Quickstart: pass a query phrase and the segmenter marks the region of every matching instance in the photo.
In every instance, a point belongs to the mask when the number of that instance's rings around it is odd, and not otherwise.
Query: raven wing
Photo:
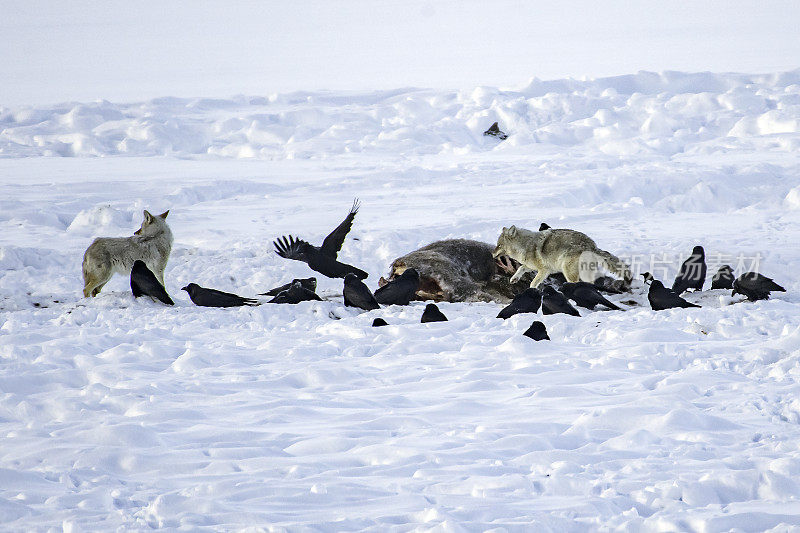
[[[277,254],[284,258],[306,262],[307,262],[307,258],[303,250],[308,246],[310,246],[306,241],[294,238],[292,235],[287,236],[283,236],[273,242]]]
[[[325,254],[335,259],[340,251],[346,236],[351,229],[354,218],[360,206],[358,199],[355,199],[352,207],[349,213],[342,223],[325,238],[321,247],[321,251]]]

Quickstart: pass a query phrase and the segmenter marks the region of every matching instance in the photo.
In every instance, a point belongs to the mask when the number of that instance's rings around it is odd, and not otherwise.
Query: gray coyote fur
[[[493,253],[493,257],[507,256],[522,264],[511,279],[512,283],[516,282],[524,273],[536,271],[536,275],[529,286],[537,287],[551,274],[561,272],[569,282],[585,281],[592,284],[605,270],[622,278],[629,288],[632,278],[630,267],[614,255],[598,248],[594,241],[582,232],[566,229],[548,229],[536,232],[511,226],[503,229]]]
[[[85,297],[96,296],[114,273],[129,275],[136,260],[142,260],[155,275],[160,283],[164,286],[164,271],[171,251],[173,236],[165,220],[170,211],[154,216],[144,209],[144,220],[140,228],[131,237],[113,238],[102,237],[95,239],[85,252],[82,265],[84,284],[83,293]]]

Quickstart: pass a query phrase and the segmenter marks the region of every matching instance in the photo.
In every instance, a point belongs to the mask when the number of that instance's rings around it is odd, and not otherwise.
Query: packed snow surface
[[[161,98],[133,103],[89,102],[0,108],[0,522],[5,530],[109,530],[504,531],[782,531],[800,527],[800,207],[800,70],[775,75],[647,73],[591,80],[534,81],[516,92],[483,87],[462,91],[407,89],[365,92],[306,92],[226,99]],[[249,297],[311,272],[305,264],[277,257],[270,242],[289,232],[317,244],[343,219],[356,196],[363,202],[339,258],[368,271],[371,290],[394,258],[443,237],[492,241],[510,224],[535,230],[542,221],[590,234],[599,246],[631,261],[637,274],[647,269],[670,285],[681,263],[698,243],[706,248],[710,277],[721,263],[771,276],[788,291],[751,304],[720,290],[686,296],[703,308],[651,312],[639,280],[632,294],[611,297],[626,310],[496,319],[501,303],[439,304],[449,322],[419,324],[424,302],[363,313],[342,306],[342,281],[318,277],[323,302],[227,309],[196,308],[180,288],[192,282]],[[164,279],[175,307],[131,296],[126,277],[116,275],[95,299],[82,299],[81,256],[95,236],[129,236],[141,223],[142,209],[167,216],[175,241]],[[544,321],[552,341],[534,342],[521,334],[535,320]],[[481,134],[495,120],[510,137],[503,142]],[[389,327],[369,327],[379,315]]]

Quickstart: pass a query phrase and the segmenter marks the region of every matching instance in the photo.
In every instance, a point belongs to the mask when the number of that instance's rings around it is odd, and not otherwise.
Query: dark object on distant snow
[[[297,304],[303,301],[322,301],[322,298],[313,291],[306,289],[300,280],[296,280],[288,289],[281,292],[266,303],[285,304]]]
[[[542,222],[540,225],[538,232],[539,231],[544,231],[552,228],[551,227],[546,223]]]
[[[133,296],[137,298],[141,296],[149,296],[162,302],[168,305],[174,305],[174,303],[166,291],[164,287],[158,280],[153,272],[148,268],[144,262],[140,260],[136,260],[133,265],[130,277],[130,284]]]
[[[594,280],[594,286],[600,291],[612,294],[621,294],[625,292],[630,292],[624,280],[616,279],[609,276],[600,276]]]
[[[509,280],[520,264],[513,266],[514,260],[502,257],[497,260],[493,257],[494,245],[478,241],[463,239],[448,239],[435,242],[407,254],[394,260],[391,265],[389,281],[395,280],[409,268],[414,268],[418,273],[421,280],[414,299],[455,302],[494,301],[504,303],[510,302],[514,295],[526,289],[533,278],[532,274],[526,273],[520,281],[512,285]],[[385,285],[388,280],[381,278],[379,285]],[[376,295],[376,299],[381,303],[381,299]]]
[[[310,291],[315,292],[317,285],[317,281],[315,277],[310,277],[308,278],[298,278],[294,279],[290,282],[279,287],[274,288],[264,293],[259,293],[260,295],[273,296],[277,296],[279,293],[289,289],[294,282],[300,282],[303,287]]]
[[[676,278],[672,286],[672,290],[679,295],[689,289],[702,290],[705,280],[707,269],[704,250],[702,246],[695,246],[692,251],[692,255],[684,261]]]
[[[447,317],[440,311],[436,304],[430,303],[426,307],[421,317],[421,323],[448,321]]]
[[[645,272],[640,275],[645,279],[643,280],[644,284],[651,283],[654,279],[654,278],[650,272]]]
[[[621,310],[618,306],[606,299],[599,291],[596,286],[587,282],[576,282],[574,283],[564,283],[561,288],[561,292],[569,299],[575,301],[577,305],[588,309],[593,310],[598,304],[614,310]]]
[[[735,278],[732,268],[728,265],[722,265],[712,279],[711,289],[732,289]]]
[[[420,277],[418,272],[413,268],[407,268],[399,275],[375,291],[374,296],[376,301],[381,304],[388,305],[407,305],[416,297],[416,293],[420,285]]]
[[[508,135],[504,132],[499,129],[498,122],[494,122],[483,134],[485,136],[493,136],[503,140],[507,139]]]
[[[675,308],[689,308],[693,307],[698,308],[701,306],[688,302],[670,289],[665,287],[661,281],[653,279],[650,285],[648,295],[648,299],[652,309],[657,311]]]
[[[522,334],[536,341],[546,340],[550,340],[544,324],[540,321],[534,321],[530,327]]]
[[[541,306],[542,310],[542,314],[547,315],[561,313],[568,314],[574,316],[580,316],[580,312],[570,304],[566,297],[551,286],[545,285],[542,291],[542,301]]]
[[[379,309],[379,305],[369,288],[353,273],[350,273],[345,276],[344,281],[343,293],[345,306],[358,308],[367,311]]]
[[[535,313],[539,310],[541,303],[541,292],[535,288],[528,288],[514,298],[510,304],[500,311],[497,317],[505,320],[516,314],[523,313]]]
[[[214,289],[201,287],[194,283],[191,283],[181,289],[187,292],[190,298],[197,306],[210,307],[226,307],[249,306],[259,305],[258,301],[254,299],[242,297],[235,294],[225,292]]]
[[[382,318],[378,317],[373,320],[372,327],[377,327],[388,326],[389,324]]]
[[[776,283],[772,279],[757,273],[750,272],[740,275],[733,283],[733,288],[732,295],[741,294],[747,297],[749,301],[768,299],[771,291],[785,292],[785,289]]]
[[[343,222],[325,238],[321,247],[316,247],[301,239],[296,239],[292,236],[284,236],[273,242],[277,254],[282,257],[307,263],[311,269],[331,278],[343,278],[349,273],[354,273],[360,280],[368,277],[367,273],[356,267],[337,261],[337,257],[346,236],[352,226],[353,220],[360,206],[358,200],[356,199],[349,213]]]

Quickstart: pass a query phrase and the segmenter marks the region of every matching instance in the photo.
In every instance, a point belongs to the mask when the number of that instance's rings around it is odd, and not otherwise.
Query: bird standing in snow
[[[614,310],[620,310],[620,308],[603,296],[595,285],[587,282],[579,282],[571,283],[567,282],[561,286],[561,292],[569,299],[575,301],[577,305],[588,309],[593,310],[598,304]]]
[[[534,321],[531,326],[522,334],[536,341],[547,340],[551,340],[547,332],[545,325],[540,321]]]
[[[386,305],[408,305],[412,299],[416,298],[416,293],[420,285],[420,276],[416,269],[412,268],[407,268],[402,274],[391,280],[375,291],[374,296],[378,303]]]
[[[660,280],[653,279],[648,293],[648,300],[653,310],[663,310],[673,308],[678,308],[701,307],[687,301],[670,289],[665,287]]]
[[[206,307],[227,307],[250,306],[260,305],[258,301],[254,299],[242,297],[235,294],[202,287],[194,283],[191,283],[181,289],[187,292],[190,298],[195,305]]]
[[[448,321],[447,317],[443,314],[435,304],[431,303],[426,305],[426,307],[421,317],[421,323],[435,322],[444,321]]]
[[[142,260],[136,260],[133,265],[130,278],[130,284],[133,296],[137,298],[144,295],[157,299],[168,305],[174,305],[173,301],[155,275],[146,265]]]
[[[523,313],[536,313],[540,308],[542,297],[541,292],[537,289],[533,288],[529,288],[515,296],[511,303],[501,310],[497,317],[505,320],[516,314]]]
[[[735,278],[732,268],[728,265],[722,265],[712,279],[711,289],[732,289]]]
[[[746,296],[748,300],[753,301],[765,299],[769,299],[771,291],[785,292],[784,288],[776,283],[770,278],[757,273],[749,272],[741,275],[733,282],[733,287],[732,296],[739,294]]]
[[[379,309],[379,305],[369,288],[353,273],[348,273],[344,279],[343,293],[345,306],[358,308],[367,311]]]
[[[692,251],[692,255],[683,262],[678,275],[674,281],[672,286],[672,290],[679,295],[689,289],[702,290],[707,271],[707,267],[705,261],[705,254],[702,246],[695,246]]]
[[[545,284],[542,291],[542,303],[541,301],[542,314],[547,315],[561,313],[567,314],[580,317],[580,312],[570,304],[566,297],[551,286]]]

